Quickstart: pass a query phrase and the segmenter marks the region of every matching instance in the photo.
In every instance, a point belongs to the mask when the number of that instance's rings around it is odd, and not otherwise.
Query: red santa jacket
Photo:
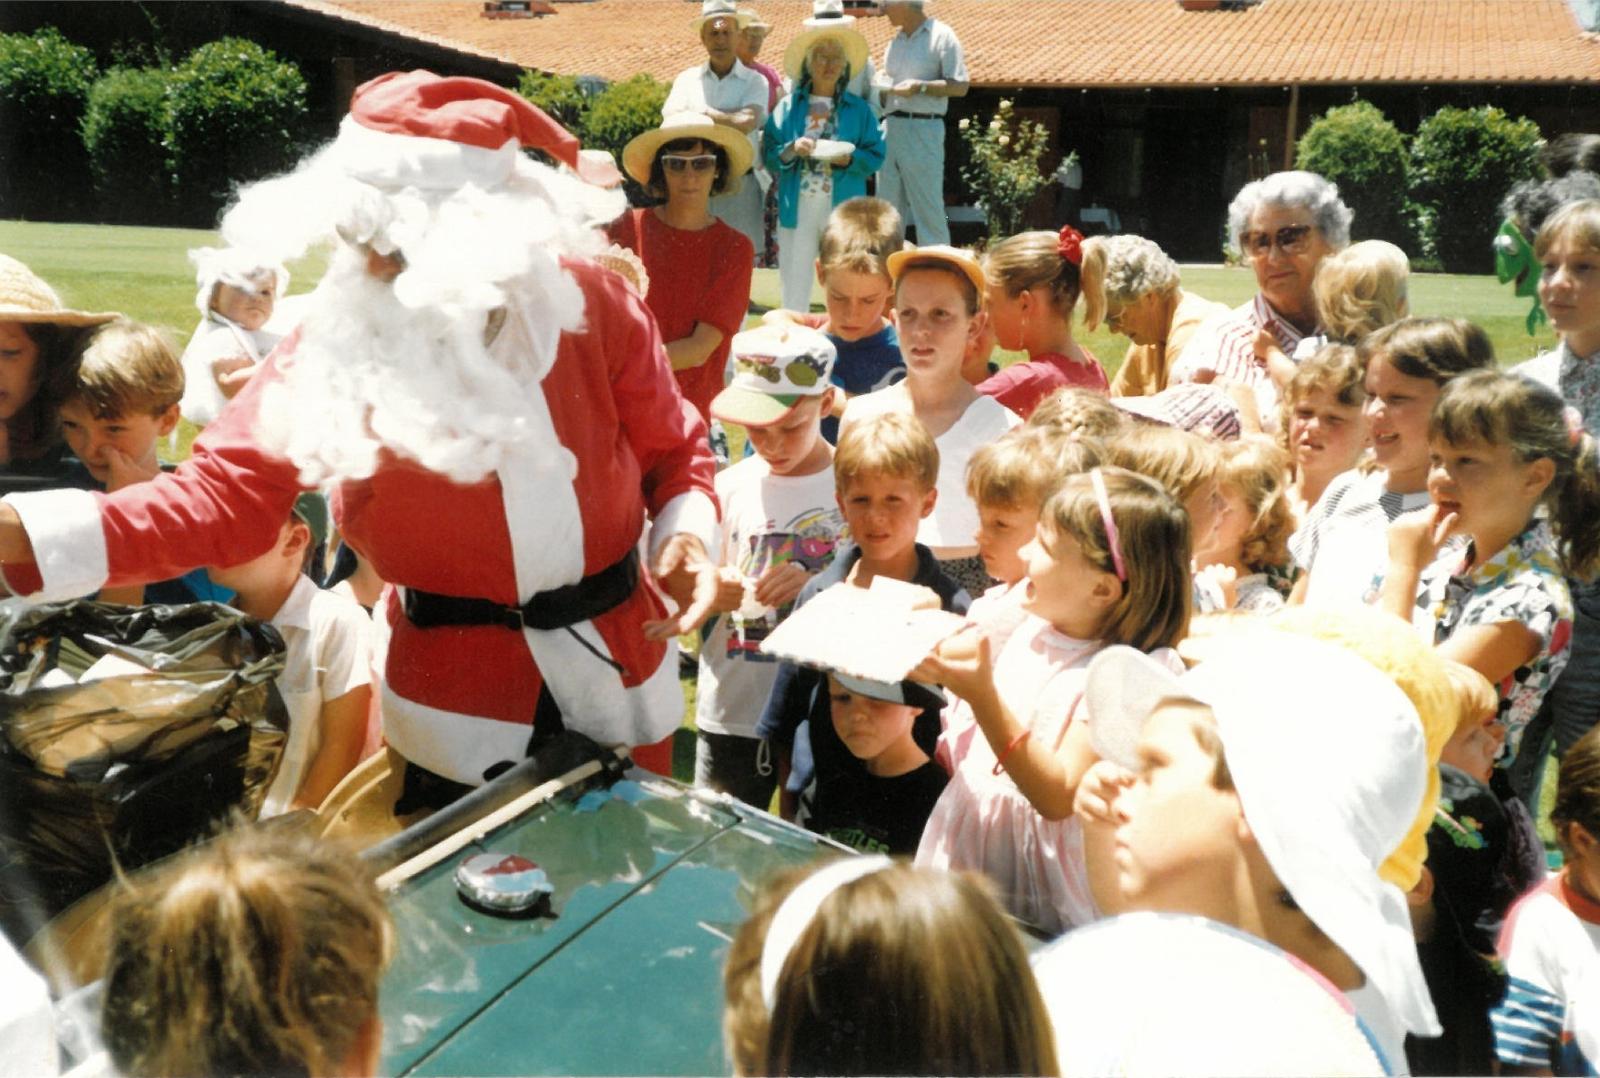
[[[585,294],[585,331],[563,336],[534,421],[549,424],[571,460],[534,459],[467,486],[389,454],[370,479],[342,483],[332,498],[334,516],[347,540],[395,585],[513,605],[614,564],[639,542],[648,510],[658,538],[680,531],[699,535],[710,550],[716,519],[711,458],[703,422],[681,399],[652,317],[621,279],[589,262],[567,261]],[[640,624],[665,612],[643,580],[628,601],[592,621],[555,631],[482,626],[419,629],[406,619],[392,588],[376,613],[385,735],[406,758],[458,782],[480,783],[485,767],[523,755],[538,694],[546,680],[569,725],[604,743],[644,744],[660,740],[681,722],[681,696],[669,646],[644,639]],[[199,565],[235,565],[268,549],[302,488],[293,462],[259,448],[253,435],[263,387],[297,342],[292,336],[196,443],[193,457],[175,472],[112,494],[57,491],[11,498],[33,541],[39,573],[13,567],[7,575],[15,590],[54,599],[86,594],[99,587],[170,578]],[[494,347],[514,347],[520,318],[512,311]]]

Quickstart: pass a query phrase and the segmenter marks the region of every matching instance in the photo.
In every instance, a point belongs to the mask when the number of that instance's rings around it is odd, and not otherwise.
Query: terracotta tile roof
[[[938,0],[931,10],[961,35],[975,86],[1145,87],[1312,83],[1600,83],[1600,34],[1583,32],[1567,0],[1268,0],[1240,11],[1185,12],[1175,0]],[[483,19],[481,0],[284,0],[292,6],[524,67],[617,79],[644,72],[664,81],[705,56],[688,26],[699,6],[684,0],[600,0],[556,4],[557,15],[531,19]],[[761,57],[774,64],[810,9],[809,0],[752,0],[773,29]],[[880,60],[893,28],[881,17],[857,22]]]

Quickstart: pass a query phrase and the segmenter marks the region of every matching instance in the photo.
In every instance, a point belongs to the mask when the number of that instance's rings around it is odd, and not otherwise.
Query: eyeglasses
[[[662,156],[661,161],[666,171],[673,173],[682,173],[689,169],[700,174],[714,169],[717,157],[713,154],[681,155],[668,154]]]
[[[1275,246],[1288,255],[1304,254],[1308,247],[1313,225],[1296,225],[1279,228],[1274,234],[1263,231],[1246,231],[1239,236],[1240,244],[1245,254],[1253,258],[1267,257]]]

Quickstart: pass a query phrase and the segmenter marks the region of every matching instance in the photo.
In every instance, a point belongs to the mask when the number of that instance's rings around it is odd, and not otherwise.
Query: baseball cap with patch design
[[[778,324],[760,326],[734,336],[731,346],[735,369],[731,383],[714,398],[709,409],[714,417],[745,426],[763,427],[779,422],[805,397],[823,395],[828,389],[837,350],[824,334],[802,326]]]

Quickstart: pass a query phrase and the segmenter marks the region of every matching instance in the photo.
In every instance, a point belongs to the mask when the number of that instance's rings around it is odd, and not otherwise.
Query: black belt
[[[594,618],[618,606],[633,594],[639,582],[639,562],[637,548],[631,548],[626,556],[617,562],[572,584],[537,593],[522,606],[507,606],[486,599],[449,596],[411,588],[404,589],[403,610],[408,619],[419,628],[488,625],[498,625],[517,631],[525,627],[542,630],[564,629]]]
[[[902,118],[918,120],[942,120],[946,118],[943,114],[923,114],[900,111],[891,111],[885,114],[888,117]]]

